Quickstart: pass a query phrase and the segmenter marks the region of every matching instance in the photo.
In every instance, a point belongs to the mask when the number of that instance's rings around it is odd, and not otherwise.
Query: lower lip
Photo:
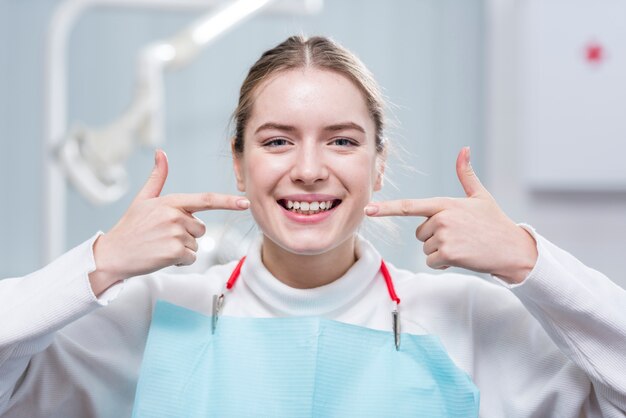
[[[279,204],[279,206],[287,217],[291,220],[298,223],[305,224],[312,224],[321,222],[330,216],[335,211],[336,207],[333,207],[332,209],[319,212],[315,214],[309,215],[300,214],[292,211],[288,210]]]

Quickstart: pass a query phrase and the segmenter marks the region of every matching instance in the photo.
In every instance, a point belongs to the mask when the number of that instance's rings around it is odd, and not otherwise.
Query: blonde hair
[[[361,91],[366,99],[367,107],[376,129],[376,146],[377,152],[382,153],[386,147],[386,140],[384,136],[385,119],[384,114],[384,100],[379,87],[370,72],[360,60],[352,53],[329,38],[317,36],[309,38],[302,36],[291,36],[275,47],[265,52],[250,69],[246,78],[241,86],[238,105],[233,115],[235,130],[232,151],[237,155],[242,155],[244,148],[244,133],[251,114],[254,101],[254,92],[264,81],[279,72],[300,68],[315,68],[333,71],[345,76],[353,82]]]

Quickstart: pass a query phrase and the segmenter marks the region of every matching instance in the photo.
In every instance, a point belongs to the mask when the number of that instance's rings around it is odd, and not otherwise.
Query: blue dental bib
[[[479,392],[467,374],[456,367],[436,336],[403,334],[400,350],[396,351],[391,332],[379,331],[315,317],[253,318],[220,317],[215,334],[211,332],[212,317],[167,302],[157,301],[137,386],[133,417],[350,417],[478,417]]]

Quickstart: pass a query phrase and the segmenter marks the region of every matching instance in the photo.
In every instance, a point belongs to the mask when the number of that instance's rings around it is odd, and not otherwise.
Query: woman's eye
[[[287,140],[283,138],[274,138],[264,143],[263,146],[268,147],[277,147],[284,146],[288,144]]]
[[[337,138],[332,140],[331,144],[343,147],[356,146],[357,144],[356,142],[347,138]]]

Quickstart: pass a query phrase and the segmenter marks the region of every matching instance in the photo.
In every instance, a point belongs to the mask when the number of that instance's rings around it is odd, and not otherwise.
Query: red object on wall
[[[626,103],[626,54],[622,53],[626,31],[626,26],[620,17],[626,15],[626,1],[553,0],[526,0],[520,2],[520,48],[519,67],[520,121],[518,127],[524,148],[523,175],[530,189],[537,191],[569,191],[582,192],[595,191],[624,193],[626,189],[626,165],[623,160],[626,149],[626,119],[623,114]]]
[[[604,60],[605,56],[603,47],[600,43],[592,42],[586,46],[585,51],[586,59],[589,63],[594,64],[599,64]]]

